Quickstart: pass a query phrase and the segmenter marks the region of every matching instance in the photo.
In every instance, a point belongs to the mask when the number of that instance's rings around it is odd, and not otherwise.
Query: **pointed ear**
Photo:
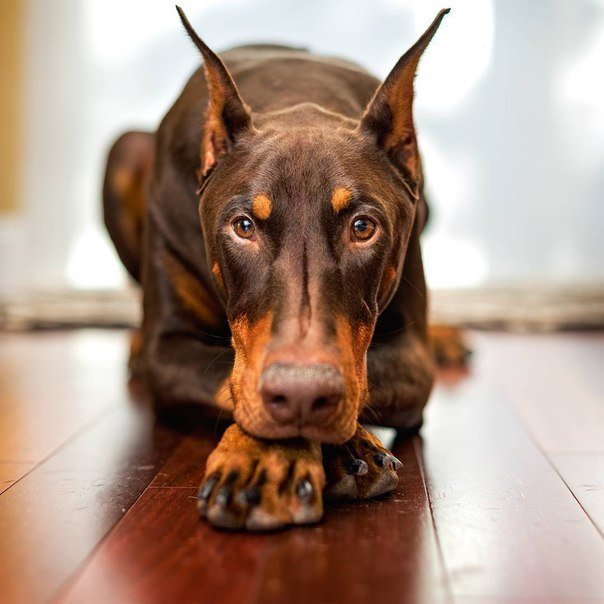
[[[176,9],[188,35],[202,54],[209,97],[200,151],[201,165],[198,175],[200,183],[213,167],[220,157],[228,152],[239,136],[246,131],[250,132],[254,131],[250,111],[245,105],[231,76],[221,59],[202,41],[193,28],[181,8],[177,6]]]
[[[414,90],[413,83],[419,60],[438,28],[442,20],[451,9],[443,9],[438,14],[430,26],[419,39],[399,60],[384,82],[378,89],[369,104],[361,120],[360,130],[374,136],[378,145],[382,147],[402,174],[405,183],[414,197],[418,198],[422,178],[413,120],[412,110]]]

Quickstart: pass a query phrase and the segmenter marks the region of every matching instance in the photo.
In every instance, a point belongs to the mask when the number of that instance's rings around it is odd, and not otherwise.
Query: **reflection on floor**
[[[441,375],[420,437],[395,443],[394,450],[405,465],[396,494],[380,500],[331,508],[320,526],[264,535],[218,533],[198,521],[195,509],[196,488],[217,435],[211,425],[187,435],[156,423],[140,395],[126,387],[127,332],[118,330],[82,331],[3,335],[0,345],[0,545],[0,600],[6,603],[56,601],[83,602],[441,602],[604,601],[604,371],[604,334],[518,335],[473,332],[474,364],[468,376],[452,371]]]

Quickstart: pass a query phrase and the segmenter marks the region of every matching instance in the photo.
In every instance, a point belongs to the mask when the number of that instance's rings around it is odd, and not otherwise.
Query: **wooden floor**
[[[0,603],[74,602],[92,603],[137,602],[396,603],[604,602],[604,335],[540,335],[472,334],[475,362],[468,377],[452,372],[440,377],[421,437],[397,443],[393,449],[405,464],[396,494],[381,500],[329,509],[321,525],[266,535],[218,533],[199,521],[195,509],[196,490],[207,455],[216,441],[213,425],[188,435],[155,423],[143,399],[127,389],[125,369],[128,337],[126,331],[83,331],[0,336]]]

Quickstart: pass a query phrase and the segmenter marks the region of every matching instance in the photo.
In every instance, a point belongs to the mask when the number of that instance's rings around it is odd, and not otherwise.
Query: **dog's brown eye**
[[[355,219],[352,225],[352,233],[353,239],[361,241],[366,241],[372,238],[376,230],[376,223],[372,220],[366,217],[360,217]]]
[[[244,217],[240,217],[233,221],[232,225],[235,232],[238,236],[244,239],[250,239],[254,237],[255,231],[255,226],[251,219]]]

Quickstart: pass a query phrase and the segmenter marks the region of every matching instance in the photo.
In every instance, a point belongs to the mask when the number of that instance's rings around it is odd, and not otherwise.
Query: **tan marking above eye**
[[[348,189],[344,187],[336,187],[333,192],[331,200],[331,204],[335,212],[338,213],[344,209],[348,206],[351,200],[352,196],[352,192]]]
[[[257,195],[253,198],[252,207],[252,211],[255,217],[261,220],[267,220],[271,214],[272,210],[272,202],[270,198],[262,193]]]

